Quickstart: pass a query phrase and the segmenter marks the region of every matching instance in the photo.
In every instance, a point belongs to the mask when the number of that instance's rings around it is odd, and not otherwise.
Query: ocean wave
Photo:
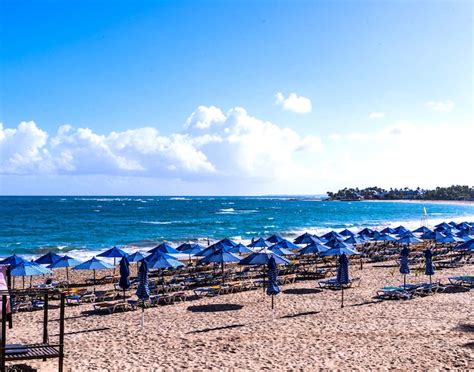
[[[140,221],[140,223],[144,224],[161,225],[167,225],[183,223],[183,221]]]
[[[218,214],[241,214],[256,213],[259,211],[255,209],[242,209],[236,210],[233,208],[221,208],[223,209],[219,209],[219,211],[215,213]]]
[[[191,199],[183,197],[173,197],[169,198],[169,200],[178,201],[186,201],[191,200]]]

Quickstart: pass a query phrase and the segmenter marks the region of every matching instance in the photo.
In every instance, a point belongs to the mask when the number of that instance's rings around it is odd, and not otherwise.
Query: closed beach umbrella
[[[146,260],[142,260],[141,265],[138,272],[138,287],[136,292],[137,298],[141,301],[142,305],[141,327],[143,328],[144,324],[144,313],[145,301],[149,299],[150,295],[149,283],[148,274],[148,266]]]
[[[79,265],[80,263],[79,261],[69,256],[65,255],[66,256],[63,256],[57,261],[49,265],[48,268],[52,269],[59,268],[66,268],[66,277],[68,284],[69,282],[69,267],[73,267]]]
[[[288,249],[298,249],[301,247],[299,247],[295,244],[287,240],[284,239],[279,242],[273,245],[272,247]]]
[[[147,252],[152,254],[156,252],[160,252],[168,254],[179,254],[180,252],[166,243],[162,243]]]
[[[279,294],[280,293],[280,289],[278,285],[278,270],[276,262],[273,256],[269,259],[268,266],[268,286],[266,291],[267,295],[271,295],[271,302],[272,312],[274,309],[274,296]]]
[[[255,248],[265,248],[269,247],[269,244],[263,238],[259,238],[259,239],[252,241],[249,245],[248,243],[248,247]]]
[[[120,270],[119,268],[120,275],[119,284],[120,288],[122,288],[124,301],[125,303],[125,294],[126,290],[130,288],[131,283],[129,278],[130,274],[129,263],[127,257],[122,257],[119,264]]]
[[[348,284],[349,284],[350,280],[349,275],[349,268],[348,270],[349,262],[347,256],[343,253],[339,258],[339,263],[337,271],[337,275],[336,280],[339,285],[341,288],[341,308],[345,307],[344,306],[344,286]]]
[[[200,262],[201,263],[217,263],[221,264],[222,277],[222,281],[224,284],[224,273],[225,263],[238,263],[242,260],[239,257],[223,248],[221,248],[212,254],[203,258]]]
[[[435,272],[434,267],[432,261],[432,252],[429,248],[424,251],[425,261],[425,275],[428,275],[430,280],[430,285],[432,282],[432,274],[433,276]]]
[[[284,240],[281,236],[277,234],[274,234],[272,235],[266,239],[267,242],[275,244],[276,243],[278,243]]]
[[[35,263],[43,265],[49,265],[54,263],[61,259],[61,256],[53,252],[49,252],[35,260]]]
[[[409,262],[409,248],[407,247],[403,247],[400,254],[400,273],[403,274],[404,282],[404,288],[406,288],[406,275],[410,273]]]
[[[110,269],[114,268],[112,266],[100,260],[95,257],[93,257],[93,258],[74,267],[73,266],[73,270],[92,270],[93,272],[93,278],[94,282],[93,289],[95,293],[96,274],[96,270]]]

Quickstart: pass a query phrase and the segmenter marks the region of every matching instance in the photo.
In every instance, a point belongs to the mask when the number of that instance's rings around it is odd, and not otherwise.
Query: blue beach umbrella
[[[317,242],[321,243],[321,241],[314,235],[310,234],[306,232],[306,233],[303,234],[297,237],[294,241],[295,244],[310,244],[314,242]]]
[[[204,247],[196,243],[184,243],[177,247],[177,250],[183,254],[194,255],[198,253],[204,249]]]
[[[426,240],[434,240],[436,237],[437,232],[432,231],[428,231],[424,233],[420,236],[420,238]]]
[[[462,222],[458,224],[457,223],[456,228],[459,230],[463,230],[470,229],[472,226],[466,222]]]
[[[272,247],[288,249],[298,249],[301,247],[299,247],[295,244],[287,240],[284,239],[279,242],[273,245]]]
[[[206,257],[212,254],[221,249],[228,251],[231,251],[229,250],[235,246],[229,245],[228,245],[220,241],[216,243],[215,243],[208,247],[197,253],[196,252],[196,256],[202,257]]]
[[[405,227],[401,225],[395,228],[394,229],[395,234],[399,235],[402,234],[402,235],[410,231]]]
[[[365,240],[359,236],[351,236],[344,240],[344,243],[349,244],[356,245],[360,244],[364,244],[365,242]]]
[[[432,281],[431,277],[434,275],[435,272],[434,267],[432,261],[432,252],[429,248],[424,251],[425,261],[425,275],[428,275],[430,279],[430,285]]]
[[[96,274],[96,270],[111,269],[114,267],[100,260],[95,257],[93,257],[93,258],[74,267],[73,266],[73,270],[92,270],[93,272],[93,277],[94,283],[93,288],[95,293]]]
[[[282,256],[290,255],[294,255],[295,253],[287,249],[278,247],[277,244],[274,245],[268,248],[270,250],[276,254]]]
[[[253,253],[253,251],[244,245],[240,243],[237,246],[228,248],[228,251],[235,254],[242,254]]]
[[[216,263],[221,264],[222,277],[222,281],[224,284],[224,275],[225,263],[238,263],[241,261],[240,257],[239,257],[234,254],[223,248],[221,248],[212,254],[203,258],[200,262],[201,263]]]
[[[298,254],[303,255],[309,254],[313,254],[317,255],[330,249],[329,247],[323,244],[319,243],[312,243],[303,248],[298,251]]]
[[[338,284],[341,288],[341,308],[345,307],[344,306],[344,286],[348,284],[349,284],[350,280],[349,275],[349,268],[348,270],[349,262],[347,257],[344,253],[340,255],[339,259],[339,263],[337,271],[337,275],[336,280]]]
[[[265,239],[261,238],[258,239],[253,241],[249,244],[246,246],[253,248],[265,248],[269,247],[269,245]]]
[[[471,239],[463,243],[456,246],[456,249],[463,250],[474,250],[474,238],[471,238]]]
[[[145,258],[147,265],[148,270],[155,269],[163,269],[183,267],[185,265],[180,262],[174,257],[168,254],[158,251]]]
[[[280,289],[278,285],[278,270],[276,262],[274,257],[271,257],[269,261],[267,266],[268,270],[268,286],[266,291],[267,295],[271,295],[271,302],[272,312],[274,309],[274,296],[278,295],[280,293]]]
[[[345,229],[341,231],[340,230],[339,235],[340,235],[344,237],[348,237],[355,236],[356,234],[347,229]]]
[[[329,248],[342,247],[348,247],[350,248],[351,246],[343,241],[344,240],[337,239],[333,239],[328,241],[327,242],[323,244],[329,247]]]
[[[24,278],[29,275],[30,277],[40,275],[51,274],[52,271],[33,262],[24,261],[14,266],[11,265],[11,269],[10,274],[13,278],[19,276],[23,277],[23,289],[24,287]],[[31,285],[31,278],[30,280],[30,287]]]
[[[409,262],[409,248],[407,247],[403,247],[400,254],[400,273],[403,274],[404,282],[404,288],[406,288],[406,275],[410,273]]]
[[[284,240],[284,238],[277,234],[274,234],[272,235],[266,239],[267,242],[275,244],[276,243],[278,243]]]
[[[149,283],[148,274],[148,266],[146,260],[142,260],[138,273],[138,287],[136,292],[137,298],[141,301],[142,305],[141,327],[143,328],[144,324],[144,313],[145,301],[149,299],[150,295]]]
[[[436,230],[434,239],[436,243],[443,243],[446,237],[446,235],[438,231],[437,232]]]
[[[119,270],[120,273],[119,286],[123,291],[123,296],[125,302],[125,291],[130,288],[131,283],[129,278],[130,274],[129,263],[127,257],[122,257],[119,264],[120,269]]]
[[[129,263],[133,263],[135,262],[137,263],[144,259],[145,257],[141,252],[137,251],[127,256],[128,261]]]
[[[369,228],[365,228],[358,232],[359,237],[360,236],[366,237],[368,238],[372,238],[374,235],[375,231]]]
[[[234,247],[238,245],[238,243],[237,243],[232,240],[228,238],[225,238],[216,243],[215,244],[219,243],[223,244],[227,246],[231,246]]]
[[[424,234],[425,233],[433,231],[431,230],[427,227],[426,226],[422,226],[418,228],[414,230],[413,229],[413,233],[420,233]]]
[[[343,243],[345,245],[338,245],[329,249],[326,251],[321,253],[321,256],[339,256],[343,254],[348,255],[361,254],[351,246],[347,244]]]
[[[12,255],[2,259],[0,262],[1,265],[6,265],[15,266],[19,264],[24,262],[28,262],[28,261],[19,256],[15,254]]]
[[[463,238],[462,240],[461,238],[451,234],[447,235],[441,240],[441,243],[458,243],[463,242]]]
[[[331,231],[321,236],[320,238],[323,239],[327,241],[335,239],[342,240],[344,240],[344,237],[336,232],[335,231]]]
[[[179,254],[180,252],[166,243],[162,243],[147,252],[153,254],[155,253],[158,252],[169,254]]]
[[[396,233],[395,229],[394,229],[390,227],[388,227],[384,228],[382,231],[381,229],[381,233],[388,234],[394,234]]]
[[[43,265],[49,265],[54,263],[61,259],[61,256],[53,252],[48,252],[34,261],[35,263]]]
[[[114,265],[113,272],[114,276],[115,274],[116,258],[119,258],[128,256],[128,254],[124,251],[115,246],[97,255],[99,257],[109,258],[113,258],[113,267]]]
[[[396,241],[396,238],[393,237],[385,233],[376,233],[372,239],[372,240],[377,241]]]
[[[57,261],[47,266],[50,269],[61,268],[65,268],[66,270],[66,277],[68,284],[69,282],[69,267],[71,267],[79,265],[80,263],[79,261],[69,256],[65,255],[66,256],[59,257],[61,258]]]
[[[407,235],[405,235],[403,236],[397,240],[397,243],[410,244],[415,244],[422,243],[423,241],[413,236]]]

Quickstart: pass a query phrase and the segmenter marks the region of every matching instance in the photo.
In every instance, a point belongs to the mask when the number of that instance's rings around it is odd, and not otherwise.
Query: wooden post
[[[44,296],[44,308],[43,327],[43,342],[44,344],[48,343],[48,296],[47,292]]]
[[[0,344],[1,350],[0,371],[5,371],[5,363],[6,349],[5,351],[6,343],[6,325],[7,297],[6,295],[2,295],[2,330]]]
[[[60,309],[60,315],[59,336],[59,363],[58,370],[59,372],[63,372],[64,356],[64,333],[65,311],[65,294],[61,292]]]

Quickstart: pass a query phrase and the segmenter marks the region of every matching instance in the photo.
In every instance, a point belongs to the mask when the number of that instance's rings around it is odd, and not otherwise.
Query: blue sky
[[[454,183],[474,183],[461,169],[448,177],[437,175],[435,165],[453,169],[448,160],[454,152],[463,157],[462,140],[472,134],[472,52],[472,3],[468,1],[258,1],[133,1],[8,1],[1,1],[0,98],[0,193],[55,194],[194,194],[319,193],[339,187],[371,184],[426,187]],[[411,170],[405,175],[381,172],[381,165],[402,162]],[[431,164],[425,175],[412,166],[419,158]],[[369,175],[361,176],[354,170],[370,168]],[[203,129],[196,117],[207,123]],[[296,99],[286,101],[291,92]]]

